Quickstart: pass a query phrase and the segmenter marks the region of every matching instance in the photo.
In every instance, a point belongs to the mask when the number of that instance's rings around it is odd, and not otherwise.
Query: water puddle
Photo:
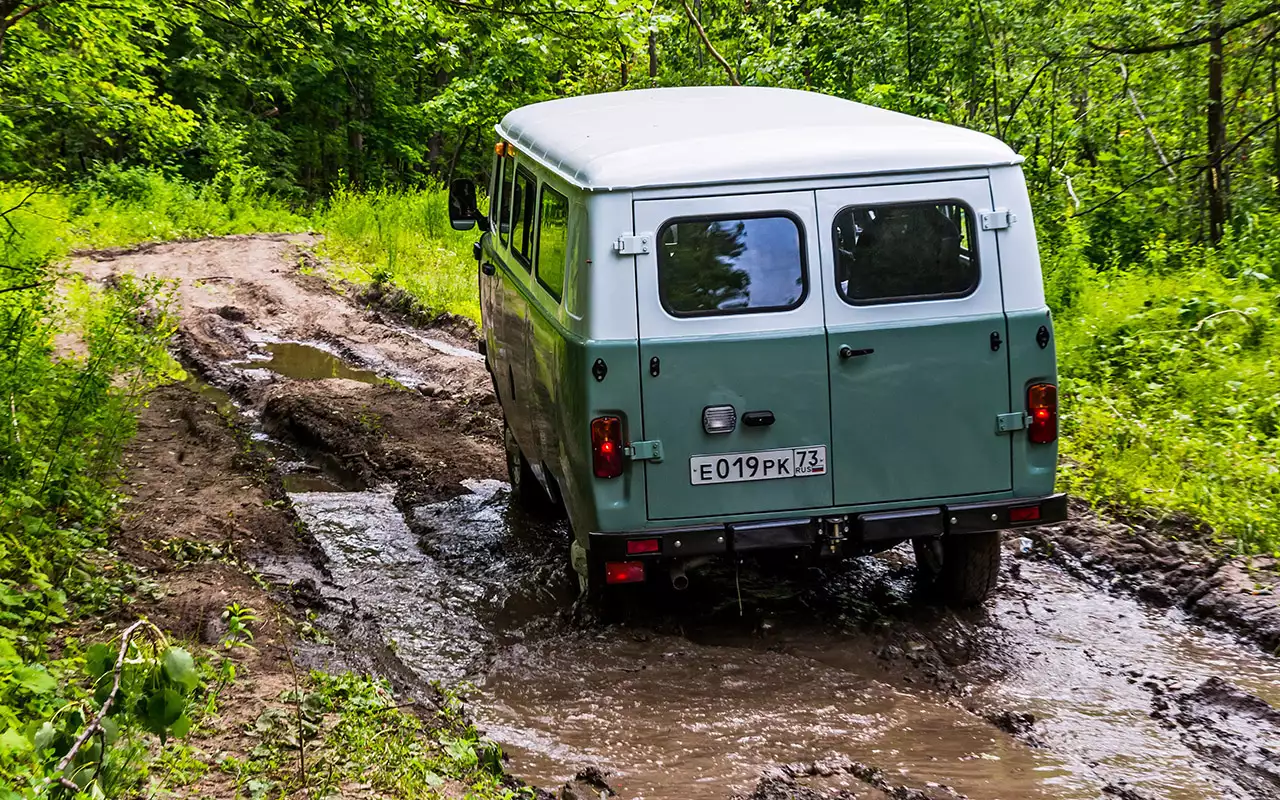
[[[563,601],[554,591],[552,574],[539,572],[539,559],[549,568],[548,550],[525,537],[512,541],[521,529],[506,504],[507,485],[494,481],[468,481],[468,492],[445,502],[413,509],[416,535],[394,503],[395,487],[387,486],[367,491],[290,493],[294,508],[329,557],[328,568],[344,599],[374,619],[402,662],[423,680],[457,681],[474,677],[501,637],[541,614],[553,614]],[[558,547],[554,561],[561,562]]]
[[[377,384],[385,381],[377,373],[353,367],[334,354],[313,345],[294,342],[274,342],[265,345],[268,357],[230,364],[230,366],[248,371],[262,369],[293,380],[319,380],[337,378],[353,380],[368,384]]]
[[[568,528],[528,518],[509,506],[505,483],[469,480],[458,497],[401,511],[393,485],[367,489],[349,477],[308,463],[286,446],[254,433],[276,458],[297,513],[329,558],[323,592],[350,622],[373,630],[364,647],[387,647],[420,681],[475,681],[482,695],[473,708],[482,726],[512,754],[511,772],[535,785],[554,787],[588,764],[604,767],[623,798],[718,798],[749,789],[768,765],[841,756],[876,765],[896,784],[946,783],[973,798],[1097,799],[1104,786],[1122,781],[1153,797],[1175,800],[1254,796],[1189,748],[1176,727],[1153,717],[1151,679],[1188,690],[1215,674],[1272,703],[1280,705],[1280,661],[1129,598],[1113,596],[1044,563],[1023,559],[987,608],[956,614],[929,607],[911,594],[911,560],[896,553],[855,562],[821,576],[792,576],[764,569],[700,571],[688,592],[652,591],[636,599],[639,610],[625,626],[599,627],[573,622],[569,613],[577,588],[567,569]],[[340,377],[374,383],[383,379],[310,345],[272,341],[268,358],[237,365],[301,380]],[[1043,746],[999,730],[982,717],[990,711],[1034,714],[1032,734]],[[237,408],[229,395],[197,383],[194,388],[226,411]],[[933,684],[923,679],[935,663],[944,675]]]

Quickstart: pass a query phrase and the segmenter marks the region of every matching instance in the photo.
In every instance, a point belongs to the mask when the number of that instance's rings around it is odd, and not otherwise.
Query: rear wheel
[[[996,531],[938,538],[913,540],[920,582],[935,592],[944,603],[957,606],[968,606],[982,603],[997,586],[1001,561],[1001,533]]]
[[[513,501],[525,511],[542,514],[550,514],[555,512],[557,505],[542,487],[534,473],[531,466],[521,451],[509,426],[504,424],[504,446],[506,454],[507,468]]]

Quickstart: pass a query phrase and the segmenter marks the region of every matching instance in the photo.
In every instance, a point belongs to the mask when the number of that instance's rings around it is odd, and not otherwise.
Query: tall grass
[[[1068,490],[1096,503],[1124,510],[1188,515],[1210,525],[1223,548],[1241,553],[1280,553],[1280,295],[1266,256],[1280,239],[1236,237],[1216,252],[1157,240],[1148,244],[1145,262],[1109,269],[1064,265],[1063,253],[1051,261],[1050,292],[1059,294],[1058,337],[1062,381],[1064,473]]]
[[[59,627],[87,608],[102,608],[119,601],[119,584],[90,563],[103,550],[112,516],[119,455],[135,424],[134,411],[148,390],[173,374],[175,366],[165,350],[172,328],[162,283],[122,279],[105,289],[76,284],[56,263],[81,236],[69,228],[68,196],[36,193],[26,187],[0,187],[0,338],[0,786],[18,786],[40,779],[46,764],[34,745],[33,732],[69,700],[60,679],[78,667],[77,653],[64,649],[55,659],[53,637]]]
[[[446,192],[442,188],[417,191],[380,190],[365,193],[341,190],[314,216],[316,228],[325,235],[319,251],[331,259],[340,276],[359,283],[392,283],[406,290],[433,312],[451,312],[479,321],[476,266],[470,249],[477,236],[474,232],[456,233],[449,224]]]

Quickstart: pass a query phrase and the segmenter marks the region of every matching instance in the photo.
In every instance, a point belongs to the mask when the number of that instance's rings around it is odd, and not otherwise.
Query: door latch
[[[996,415],[996,430],[997,434],[1009,433],[1014,431],[1026,429],[1029,421],[1029,415],[1023,411]]]
[[[623,450],[624,455],[632,460],[661,462],[663,458],[663,449],[660,440],[635,441]]]
[[[646,254],[650,252],[654,236],[650,233],[642,233],[640,234],[628,234],[620,236],[613,244],[613,248],[616,254],[624,256]]]
[[[1016,215],[1006,209],[994,209],[996,210],[980,213],[980,221],[982,230],[999,230],[1008,228],[1017,221]]]

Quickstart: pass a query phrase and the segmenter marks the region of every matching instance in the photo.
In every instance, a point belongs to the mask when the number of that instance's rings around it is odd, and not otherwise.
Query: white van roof
[[[982,133],[811,92],[763,87],[691,87],[625,91],[556,99],[510,111],[497,127],[498,134],[576,186],[593,191],[925,171],[1018,164],[1023,160],[1005,144]]]

